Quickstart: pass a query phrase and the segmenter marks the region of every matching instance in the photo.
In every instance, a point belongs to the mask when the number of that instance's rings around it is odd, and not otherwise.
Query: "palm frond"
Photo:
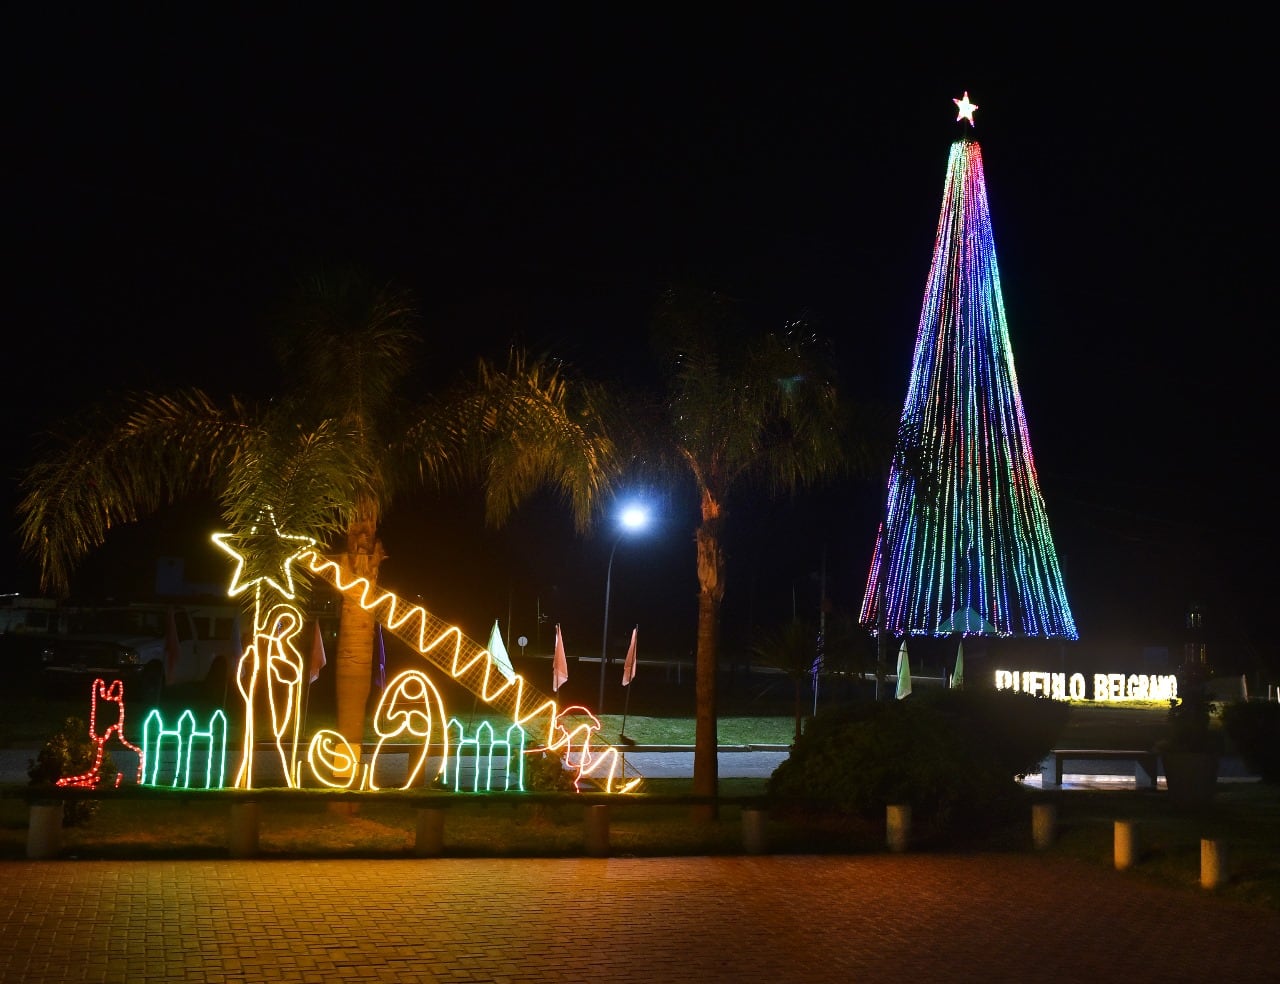
[[[61,595],[69,590],[71,574],[80,559],[103,543],[112,528],[136,521],[194,491],[218,489],[228,466],[235,460],[254,431],[254,409],[234,399],[222,406],[199,390],[187,390],[172,394],[140,394],[125,399],[118,408],[99,407],[47,436],[48,450],[20,479],[19,532],[21,548],[39,563],[42,590]]]

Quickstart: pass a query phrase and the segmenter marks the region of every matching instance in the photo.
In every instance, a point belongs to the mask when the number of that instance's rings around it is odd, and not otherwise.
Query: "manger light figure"
[[[611,550],[607,567],[603,623],[603,637],[598,699],[596,714],[604,714],[605,669],[607,664],[608,624],[609,619],[612,566],[617,547],[627,535],[637,533],[649,526],[650,516],[648,509],[640,504],[632,504],[625,507],[619,515],[619,524],[620,530]]]
[[[951,146],[940,214],[899,433],[899,445],[890,466],[886,506],[876,539],[860,620],[884,639],[912,635],[986,635],[1076,639],[1077,635],[1037,477],[1004,308],[980,146],[973,136],[975,105],[966,94],[955,102],[962,134]]]

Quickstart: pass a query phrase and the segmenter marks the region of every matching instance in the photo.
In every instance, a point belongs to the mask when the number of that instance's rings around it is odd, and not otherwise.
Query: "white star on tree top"
[[[953,102],[957,107],[957,114],[956,121],[967,120],[971,126],[974,126],[974,113],[978,107],[978,105],[970,101],[967,89],[961,98],[957,99],[953,98]]]

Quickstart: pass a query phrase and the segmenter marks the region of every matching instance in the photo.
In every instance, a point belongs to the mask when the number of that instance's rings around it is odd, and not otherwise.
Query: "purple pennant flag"
[[[386,656],[382,628],[380,622],[376,627],[376,634],[374,647],[371,684],[373,689],[380,692],[386,687]]]

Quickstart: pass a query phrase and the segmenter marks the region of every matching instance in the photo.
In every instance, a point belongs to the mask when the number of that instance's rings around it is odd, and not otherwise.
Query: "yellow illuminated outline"
[[[268,510],[270,525],[279,539],[298,542],[298,550],[288,556],[281,567],[281,578],[283,584],[271,577],[264,575],[250,581],[242,581],[245,564],[244,552],[237,547],[246,537],[240,534],[228,533],[213,534],[212,539],[215,545],[234,559],[236,563],[228,593],[229,597],[236,597],[250,587],[260,592],[262,582],[269,584],[275,591],[286,599],[293,599],[296,594],[291,566],[301,552],[314,546],[315,541],[307,537],[282,533],[276,523],[274,512]],[[256,525],[250,528],[249,536],[256,536],[259,530]]]
[[[383,625],[490,705],[506,712],[513,722],[532,734],[542,734],[546,750],[563,751],[566,760],[577,769],[576,786],[588,778],[601,785],[606,792],[624,793],[636,790],[642,779],[638,776],[629,778],[619,774],[623,767],[616,748],[592,749],[591,736],[600,730],[600,722],[584,708],[577,707],[560,710],[556,701],[536,691],[518,672],[508,679],[487,650],[465,637],[457,626],[447,624],[418,605],[410,605],[391,591],[381,590],[374,596],[369,580],[350,573],[313,550],[303,550],[295,558],[374,615]],[[570,725],[566,720],[576,711],[587,719]]]
[[[403,741],[408,735],[422,743],[415,759],[410,762],[405,781],[400,789],[409,789],[424,771],[429,753],[433,722],[437,723],[442,733],[444,743],[443,762],[448,760],[448,735],[443,701],[438,691],[423,672],[410,669],[399,674],[390,681],[384,691],[374,715],[374,728],[379,738],[366,773],[364,789],[376,790],[380,788],[376,782],[378,756],[387,742],[393,740]]]
[[[304,678],[304,658],[295,644],[303,625],[303,615],[293,605],[281,604],[272,607],[263,618],[259,608],[254,614],[255,629],[253,642],[245,648],[237,669],[236,684],[244,702],[243,751],[234,784],[238,788],[253,788],[254,749],[257,741],[255,711],[264,690],[269,710],[272,735],[286,783],[290,788],[297,785],[297,753],[300,735],[302,689]]]
[[[308,747],[307,758],[312,774],[322,785],[337,789],[350,789],[360,767],[355,751],[345,737],[333,729],[321,729],[312,738]]]
[[[302,762],[298,762],[305,661],[295,642],[304,624],[302,612],[292,604],[276,603],[264,611],[263,584],[289,602],[295,595],[292,565],[298,561],[359,604],[436,666],[490,704],[507,713],[513,723],[505,740],[498,740],[488,724],[490,786],[494,747],[507,746],[508,768],[503,788],[511,788],[511,758],[519,758],[516,786],[523,787],[523,755],[516,756],[510,742],[517,732],[522,753],[527,732],[542,734],[543,750],[562,752],[564,761],[576,770],[575,789],[588,780],[607,792],[624,793],[638,788],[640,776],[625,777],[626,766],[614,747],[592,748],[592,736],[601,730],[600,722],[583,707],[564,708],[530,686],[523,677],[494,660],[492,654],[419,606],[409,605],[392,592],[382,591],[370,600],[371,584],[315,552],[313,539],[280,533],[273,512],[266,512],[276,536],[300,544],[284,561],[280,580],[266,576],[244,581],[245,559],[241,547],[246,537],[228,533],[213,534],[214,545],[236,560],[229,593],[232,597],[254,587],[254,636],[237,666],[236,683],[245,707],[242,754],[233,784],[238,788],[254,788],[257,705],[266,697],[272,734],[286,786],[300,787]],[[399,674],[385,688],[373,718],[378,741],[367,764],[362,764],[348,737],[329,729],[320,730],[307,744],[306,761],[315,780],[330,788],[379,790],[378,758],[388,742],[404,743],[408,739],[421,744],[409,766],[403,790],[422,780],[428,764],[433,729],[439,727],[443,752],[438,773],[447,773],[449,758],[449,725],[441,694],[422,671],[412,670]],[[480,735],[466,741],[480,754]]]

